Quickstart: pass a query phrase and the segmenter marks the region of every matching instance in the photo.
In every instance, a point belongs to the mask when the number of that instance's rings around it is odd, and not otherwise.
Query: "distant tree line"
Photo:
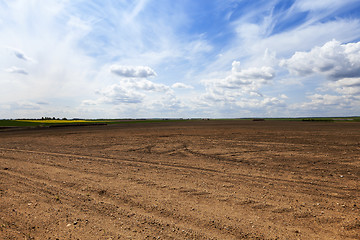
[[[60,120],[60,118],[50,117],[42,117],[41,120]],[[62,117],[62,120],[66,120],[68,119],[64,117],[63,119]]]

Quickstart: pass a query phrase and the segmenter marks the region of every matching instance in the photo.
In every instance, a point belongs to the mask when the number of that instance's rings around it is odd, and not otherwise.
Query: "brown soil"
[[[186,121],[179,122],[145,123],[47,129],[0,131],[0,239],[360,239],[360,123],[263,121]]]

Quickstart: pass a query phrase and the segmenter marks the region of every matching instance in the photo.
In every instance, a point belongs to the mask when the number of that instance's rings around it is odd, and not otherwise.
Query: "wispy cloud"
[[[28,75],[28,72],[25,70],[20,68],[14,67],[10,67],[12,68],[5,69],[6,72],[18,74]]]
[[[34,61],[33,59],[27,56],[22,52],[20,50],[14,49],[13,51],[15,56],[20,59],[26,61]]]

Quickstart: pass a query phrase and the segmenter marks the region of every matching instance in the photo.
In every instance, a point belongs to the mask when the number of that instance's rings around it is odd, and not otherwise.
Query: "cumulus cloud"
[[[320,94],[316,94],[309,96],[309,99],[311,99],[312,103],[313,104],[317,105],[321,104],[326,105],[339,105],[340,101],[344,98],[341,96],[339,96],[327,94],[322,95]]]
[[[193,86],[178,82],[176,83],[175,83],[171,86],[172,88],[185,89],[193,89]]]
[[[271,67],[251,68],[243,70],[241,69],[240,62],[238,61],[234,61],[232,64],[232,74],[236,76],[237,78],[248,79],[261,79],[268,80],[272,79],[275,75],[274,71]]]
[[[310,95],[306,98],[310,100],[291,108],[302,110],[305,112],[316,112],[317,115],[325,113],[330,114],[334,111],[334,114],[347,114],[358,111],[360,102],[360,50],[360,42],[342,44],[338,41],[332,40],[319,47],[315,47],[307,52],[297,52],[290,58],[281,61],[280,65],[288,68],[291,73],[300,76],[309,76],[313,74],[319,74],[325,76],[329,81],[325,82]],[[335,113],[335,108],[337,112]]]
[[[28,72],[26,70],[16,67],[13,66],[13,67],[6,69],[5,70],[5,71],[10,73],[19,74],[28,75]]]
[[[113,65],[109,68],[112,73],[117,75],[121,77],[128,78],[145,78],[157,76],[156,72],[154,70],[147,66],[131,66],[117,65]]]
[[[163,84],[158,84],[153,82],[146,79],[140,79],[138,80],[129,81],[125,84],[129,87],[132,88],[139,90],[151,91],[162,92],[168,91],[170,88],[167,86]]]
[[[261,92],[254,91],[252,91],[248,94],[251,96],[259,97],[263,97],[263,94],[259,93]]]
[[[289,68],[290,72],[302,76],[309,75],[315,73],[323,74],[332,80],[338,80],[344,78],[349,78],[360,77],[360,42],[354,43],[342,44],[336,40],[332,40],[320,47],[316,47],[308,52],[296,52],[291,58],[282,60],[279,65]]]
[[[329,88],[341,94],[346,95],[360,95],[360,78],[343,78],[345,79],[341,79],[335,82],[330,82],[328,85]]]
[[[259,91],[261,87],[271,81],[275,76],[275,70],[271,67],[265,66],[242,69],[239,61],[233,61],[231,72],[222,78],[208,80],[203,82],[206,88],[206,93],[199,96],[198,101],[201,105],[210,107],[212,104],[221,105],[225,104],[236,108],[261,107],[269,106],[272,102],[276,105],[283,103],[282,99],[265,96]]]
[[[243,114],[254,116],[262,116],[262,117],[274,114],[284,114],[284,110],[286,106],[285,100],[280,98],[268,96],[264,96],[260,98],[250,98],[246,96],[242,97],[230,94],[227,90],[224,94],[221,95],[214,92],[210,92],[197,98],[195,103],[198,109],[208,110],[210,114],[215,114],[220,113],[220,117],[222,114],[226,114],[227,116],[238,117],[244,116]],[[216,109],[216,112],[213,110]]]
[[[310,102],[305,102],[296,107],[300,110],[302,109],[311,110],[332,109],[343,109],[350,108],[354,106],[354,104],[358,104],[360,102],[359,99],[354,99],[350,97],[327,94],[314,94],[307,97],[310,99]]]
[[[210,106],[214,103],[235,103],[237,95],[227,91],[223,91],[222,89],[210,88],[208,88],[206,93],[202,95],[201,95],[199,99],[202,105],[206,105]]]
[[[295,116],[304,116],[305,114],[309,116],[348,116],[353,115],[360,111],[360,95],[342,95],[326,93],[324,94],[315,93],[306,97],[311,101],[300,103],[296,103],[289,106],[289,109],[293,112]]]
[[[281,93],[280,98],[284,99],[288,99],[288,96],[284,94],[282,94]]]
[[[86,105],[111,104],[116,105],[126,103],[143,103],[145,98],[146,97],[150,97],[154,94],[158,94],[171,93],[171,88],[163,84],[158,84],[153,82],[146,79],[123,79],[120,83],[111,85],[104,88],[95,92],[102,96],[96,100],[86,100],[82,102],[82,105]]]
[[[240,66],[240,62],[234,61],[232,64],[232,70],[230,75],[225,78],[218,81],[217,85],[221,87],[228,88],[241,88],[245,85],[252,85],[254,86],[253,90],[257,89],[260,85],[265,83],[269,80],[273,79],[275,76],[275,72],[273,68],[264,66],[260,68],[250,68],[242,70]]]
[[[286,100],[285,95],[277,97],[268,95],[261,92],[264,86],[270,86],[276,76],[274,68],[266,65],[260,65],[253,67],[242,68],[240,61],[233,61],[231,71],[223,75],[222,78],[219,74],[216,78],[202,81],[206,88],[206,92],[195,99],[193,104],[204,111],[208,110],[210,114],[223,114],[234,117],[239,116],[240,113],[255,116],[262,116],[281,113],[286,106]],[[216,109],[217,113],[211,113],[211,109]]]
[[[108,103],[112,104],[131,103],[141,103],[144,97],[144,95],[139,93],[135,91],[124,87],[118,84],[114,84],[114,85],[109,86],[106,88],[99,91],[98,92],[102,97],[98,99],[97,103]],[[91,101],[86,101],[87,104],[91,103],[95,103]]]

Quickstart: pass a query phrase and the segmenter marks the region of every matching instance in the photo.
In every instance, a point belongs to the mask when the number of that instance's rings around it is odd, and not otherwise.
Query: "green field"
[[[44,120],[23,119],[19,120],[0,120],[0,127],[43,127],[56,126],[67,125],[71,126],[72,125],[76,126],[87,125],[110,124],[124,124],[124,123],[128,124],[144,122],[151,122],[174,121],[184,121],[186,120],[176,119],[165,120],[161,119],[143,119],[139,120],[135,119],[110,119],[88,120]]]
[[[266,121],[301,121],[324,122],[335,122],[339,121],[344,122],[360,122],[360,117],[356,116],[357,117],[310,117],[290,118],[241,118],[225,119],[227,118],[219,119],[210,119],[213,120],[231,120],[235,121],[240,120],[261,121],[259,120]]]
[[[92,121],[77,121],[57,120],[0,120],[0,126],[3,127],[44,127],[53,125],[66,124],[79,124],[83,123],[84,124]]]

